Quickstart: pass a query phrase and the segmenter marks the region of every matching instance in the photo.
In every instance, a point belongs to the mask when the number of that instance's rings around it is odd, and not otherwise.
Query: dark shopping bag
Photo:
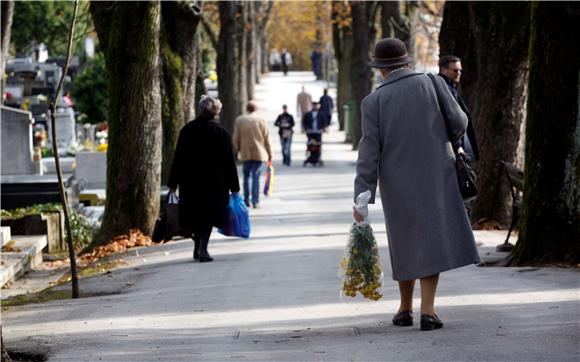
[[[154,243],[158,243],[163,242],[166,240],[168,240],[167,235],[168,237],[168,229],[167,216],[165,212],[162,212],[156,221],[155,224],[153,232],[151,238]]]
[[[250,222],[248,210],[238,193],[230,195],[229,203],[226,209],[224,222],[222,228],[218,229],[218,232],[227,236],[236,236],[248,239],[250,235]]]
[[[174,192],[170,192],[167,197],[167,200],[165,208],[161,213],[155,224],[153,232],[151,237],[153,242],[158,243],[170,240],[175,236],[181,236],[188,237],[192,234],[186,232],[179,227],[179,200],[177,196]]]

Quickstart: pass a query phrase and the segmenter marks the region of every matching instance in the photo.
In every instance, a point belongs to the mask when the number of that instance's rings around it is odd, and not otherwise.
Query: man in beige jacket
[[[243,178],[244,200],[245,204],[249,207],[250,203],[250,176],[252,185],[251,192],[251,203],[254,208],[258,208],[260,190],[259,183],[260,175],[262,170],[263,162],[272,160],[272,155],[267,125],[264,119],[256,114],[257,106],[255,102],[250,101],[246,107],[248,114],[240,116],[236,119],[233,138],[236,151],[243,162]]]

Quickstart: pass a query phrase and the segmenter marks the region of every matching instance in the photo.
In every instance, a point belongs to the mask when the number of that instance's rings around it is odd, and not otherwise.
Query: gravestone
[[[34,161],[33,150],[32,130],[33,120],[31,113],[26,111],[2,106],[1,111],[1,171],[2,175],[27,175],[42,174],[42,170],[40,161]]]
[[[60,107],[56,109],[56,130],[57,144],[59,155],[66,155],[69,148],[76,140],[76,130],[74,112],[71,107]],[[49,117],[48,124],[48,140],[51,145],[52,143],[52,125]]]
[[[75,178],[81,185],[88,189],[106,189],[107,161],[106,152],[87,152],[83,151],[76,154],[76,162]]]

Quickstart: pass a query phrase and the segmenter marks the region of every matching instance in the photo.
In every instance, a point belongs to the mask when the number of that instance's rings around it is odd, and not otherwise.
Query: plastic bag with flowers
[[[361,223],[353,223],[350,230],[350,234],[347,246],[343,257],[340,262],[342,278],[342,283],[341,287],[342,291],[346,296],[355,297],[359,292],[363,297],[377,301],[383,297],[381,289],[383,280],[383,275],[380,263],[378,246],[372,229],[368,222],[368,202],[370,199],[370,191],[366,191],[357,197],[357,203],[355,206],[364,219]]]

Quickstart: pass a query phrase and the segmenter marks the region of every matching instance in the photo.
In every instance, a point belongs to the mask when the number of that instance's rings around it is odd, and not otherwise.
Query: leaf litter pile
[[[137,229],[133,229],[127,234],[118,236],[114,238],[107,244],[95,248],[92,252],[81,255],[77,257],[77,264],[79,268],[84,268],[110,255],[123,252],[133,248],[146,246],[159,245],[152,242],[151,238]],[[51,269],[69,265],[71,261],[68,258],[52,262],[45,262],[44,265],[46,269]]]

